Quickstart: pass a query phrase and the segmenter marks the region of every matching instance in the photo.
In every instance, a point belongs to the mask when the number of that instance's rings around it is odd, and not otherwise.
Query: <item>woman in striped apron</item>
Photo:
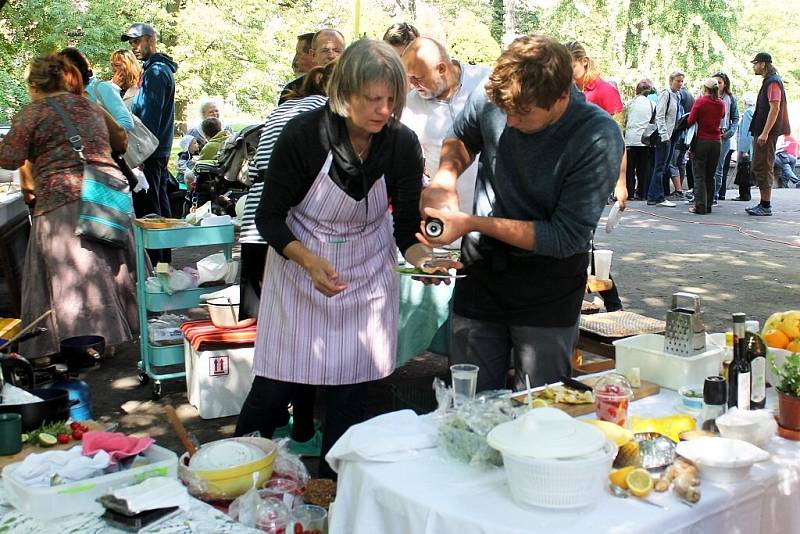
[[[325,385],[322,457],[351,425],[363,420],[368,383],[393,373],[397,331],[398,281],[394,269],[398,247],[410,263],[421,267],[431,252],[414,238],[421,224],[418,209],[423,165],[420,146],[415,134],[399,122],[407,91],[406,75],[398,55],[385,43],[360,39],[349,47],[341,57],[328,85],[328,105],[290,120],[277,140],[266,173],[264,191],[255,217],[258,230],[269,244],[262,287],[254,365],[255,378],[236,427],[237,435],[259,430],[264,437],[273,435],[298,384]],[[326,462],[320,462],[320,476],[334,476]]]

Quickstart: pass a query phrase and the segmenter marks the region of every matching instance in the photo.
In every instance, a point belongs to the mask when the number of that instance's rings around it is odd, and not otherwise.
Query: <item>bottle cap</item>
[[[736,323],[745,323],[746,321],[746,314],[742,313],[738,312],[740,313],[734,313],[732,314],[733,322]]]
[[[755,320],[747,320],[745,324],[746,324],[746,331],[756,333],[758,333],[760,329],[760,325],[759,321]]]
[[[703,391],[703,397],[705,405],[722,405],[726,403],[727,399],[727,386],[724,378],[720,376],[710,376],[705,379]]]

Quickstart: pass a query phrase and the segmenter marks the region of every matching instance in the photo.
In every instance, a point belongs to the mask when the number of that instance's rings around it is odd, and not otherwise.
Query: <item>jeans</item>
[[[707,140],[697,139],[696,148],[693,155],[693,162],[695,205],[696,213],[703,214],[711,212],[714,192],[715,182],[714,172],[719,159],[720,142],[716,140]]]
[[[132,193],[134,211],[137,218],[150,214],[156,214],[166,218],[171,218],[170,196],[168,190],[170,179],[170,175],[167,168],[168,158],[150,157],[142,164],[142,171],[148,183],[149,187],[147,192]],[[159,262],[171,263],[171,249],[148,249],[147,253],[154,266]]]
[[[730,138],[726,139],[722,139],[720,145],[720,151],[717,165],[714,176],[715,181],[714,198],[716,201],[719,197],[718,193],[722,184],[723,170],[726,157],[730,148],[731,140]]]
[[[657,203],[663,202],[666,198],[663,181],[664,175],[668,170],[668,166],[672,156],[674,144],[668,141],[659,141],[655,148],[655,161],[652,175],[647,193],[647,201]]]
[[[571,369],[571,357],[579,335],[578,323],[569,327],[542,327],[509,325],[468,318],[452,313],[452,364],[463,363],[478,365],[479,369],[476,391],[505,389],[508,369],[513,365],[515,369],[514,390],[525,389],[525,375],[529,376],[531,385],[535,387],[560,380],[560,376],[569,376]]]
[[[783,173],[783,184],[787,186],[789,181],[796,185],[800,184],[800,179],[795,174],[793,170],[797,163],[797,159],[793,156],[784,152],[782,152],[775,155],[775,162],[781,169]]]

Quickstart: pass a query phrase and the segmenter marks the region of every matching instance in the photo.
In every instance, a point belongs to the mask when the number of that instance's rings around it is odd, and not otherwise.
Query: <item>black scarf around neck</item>
[[[392,159],[392,144],[397,129],[392,120],[379,132],[372,135],[368,152],[366,158],[363,162],[357,156],[350,141],[345,119],[331,111],[327,104],[321,125],[323,130],[322,135],[323,146],[332,152],[333,160],[331,175],[336,182],[358,200],[367,196],[372,185],[383,175],[388,171],[389,164]],[[361,186],[360,192],[357,183]]]

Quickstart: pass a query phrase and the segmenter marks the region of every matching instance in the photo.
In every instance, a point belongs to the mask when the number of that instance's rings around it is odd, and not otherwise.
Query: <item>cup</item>
[[[268,481],[264,488],[258,491],[259,495],[262,499],[269,498],[274,498],[281,501],[291,510],[297,505],[302,503],[300,496],[302,491],[298,483],[289,479],[279,478],[275,478]]]
[[[471,364],[455,364],[450,367],[452,380],[452,384],[454,396],[454,406],[458,407],[466,401],[475,397],[479,367]]]
[[[22,433],[21,420],[21,415],[17,413],[0,414],[0,456],[16,454],[21,451],[22,445],[21,437]]]
[[[288,508],[281,502],[277,499],[271,498],[267,498],[261,500],[257,507],[256,516],[256,529],[269,534],[287,534],[290,520],[290,513]]]
[[[595,271],[596,279],[601,280],[610,280],[610,270],[613,251],[609,250],[595,250],[594,253]]]
[[[292,532],[301,532],[305,534],[326,534],[327,530],[327,512],[324,508],[314,505],[299,505],[293,510],[292,515],[293,528]]]

